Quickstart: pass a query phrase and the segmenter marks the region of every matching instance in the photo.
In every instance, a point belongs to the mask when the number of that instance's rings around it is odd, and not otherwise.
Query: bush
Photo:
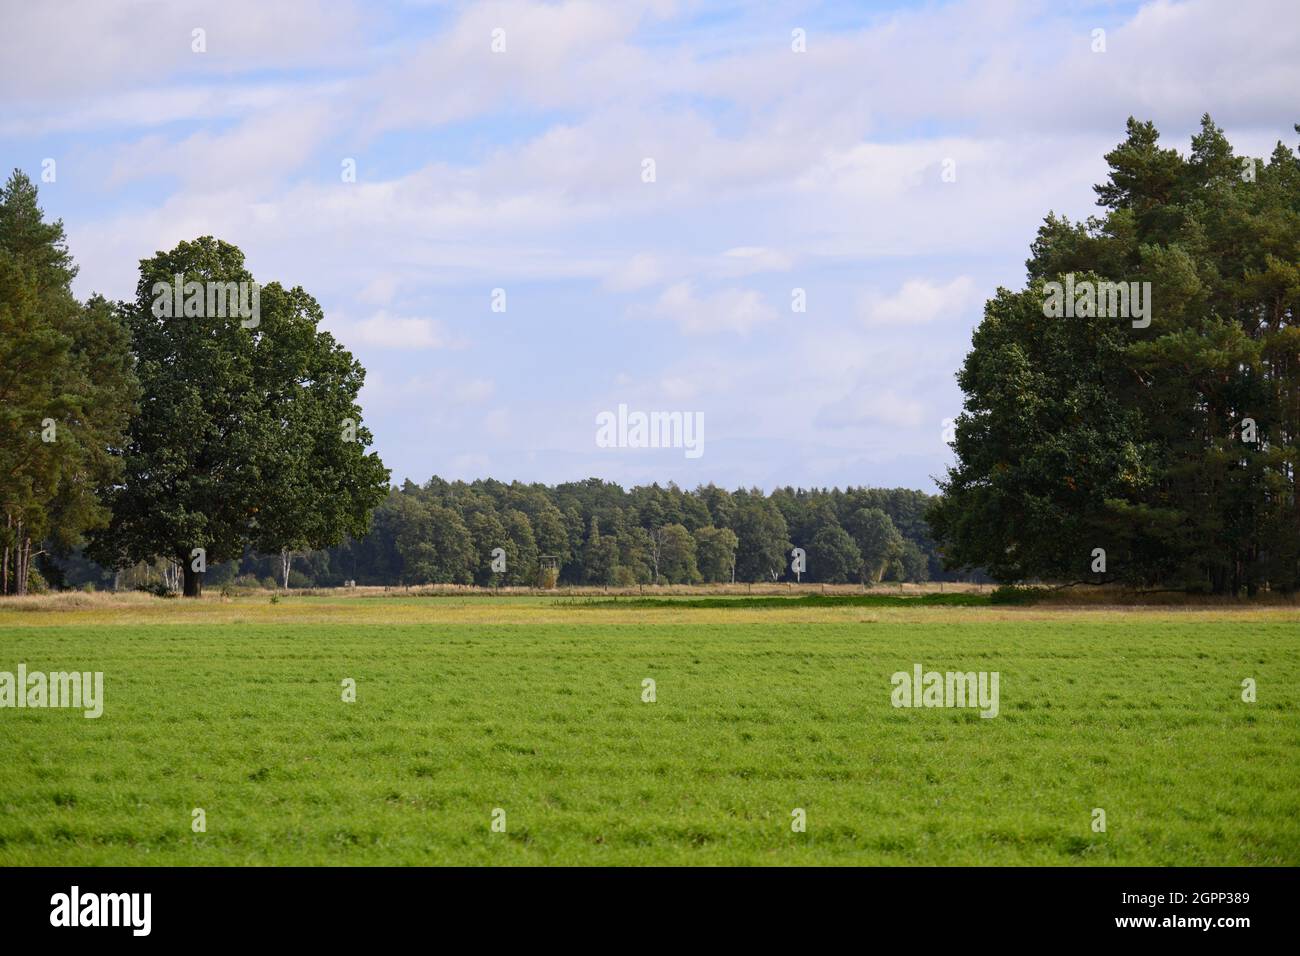
[[[1002,585],[995,589],[990,596],[990,603],[1004,605],[1026,605],[1038,602],[1046,595],[1042,588],[1026,587],[1011,585]]]

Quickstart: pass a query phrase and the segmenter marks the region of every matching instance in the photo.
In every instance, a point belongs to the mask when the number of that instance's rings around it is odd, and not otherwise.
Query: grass
[[[761,608],[781,609],[813,607],[839,608],[924,607],[944,606],[953,607],[982,607],[994,603],[990,596],[974,594],[946,594],[934,592],[915,596],[883,594],[869,594],[838,596],[815,594],[803,594],[796,596],[712,597],[589,598],[579,601],[556,601],[557,605],[565,607],[718,609]]]
[[[161,864],[1124,864],[1295,865],[1300,862],[1300,615],[1293,609],[1087,609],[924,606],[836,601],[709,599],[562,607],[549,598],[255,598],[193,602],[89,597],[0,613],[0,670],[103,670],[107,705],[97,721],[70,710],[0,710],[0,865]],[[895,709],[889,675],[919,662],[928,670],[999,670],[1001,714],[992,720],[960,709]],[[340,681],[357,680],[357,703],[342,702]],[[1258,703],[1240,700],[1246,676],[1258,684]],[[191,832],[193,808],[206,811],[207,833]],[[807,833],[791,832],[792,809],[807,813]],[[495,807],[506,810],[506,833],[488,828]],[[1091,831],[1093,808],[1106,811],[1107,832]],[[641,702],[644,678],[656,681],[657,702]]]

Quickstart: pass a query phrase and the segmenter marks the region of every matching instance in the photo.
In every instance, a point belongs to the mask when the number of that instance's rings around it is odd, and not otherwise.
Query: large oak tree
[[[330,546],[366,532],[371,511],[386,495],[388,472],[375,453],[366,450],[371,441],[356,400],[365,371],[330,334],[317,329],[323,313],[314,299],[300,288],[286,289],[275,282],[260,288],[258,321],[230,310],[201,309],[205,315],[156,315],[158,283],[253,283],[238,247],[206,236],[142,261],[136,300],[125,309],[143,398],[122,453],[123,476],[105,495],[113,515],[108,527],[93,536],[91,554],[98,562],[118,566],[163,555],[181,565],[186,596],[200,595],[204,565],[239,557],[247,547],[266,552]]]

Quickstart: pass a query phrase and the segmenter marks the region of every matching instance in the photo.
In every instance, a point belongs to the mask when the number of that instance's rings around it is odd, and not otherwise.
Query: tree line
[[[771,581],[793,579],[792,550],[802,547],[806,553],[806,580],[833,583],[928,579],[939,564],[921,516],[930,498],[922,493],[900,489],[809,490],[785,488],[766,494],[756,489],[729,491],[710,484],[687,492],[671,484],[624,488],[595,478],[552,486],[482,480],[469,483],[433,479],[421,486],[408,482],[393,491],[376,511],[372,531],[363,539],[346,544],[330,557],[341,569],[358,566],[357,583],[451,583],[489,585],[530,585],[539,582],[543,555],[552,558],[561,584],[617,585]],[[504,569],[493,570],[493,550],[504,550]]]
[[[944,571],[922,516],[933,498],[911,489],[778,489],[768,494],[756,489],[727,490],[710,484],[688,492],[672,484],[630,488],[595,478],[556,485],[491,480],[449,481],[436,477],[421,485],[409,481],[390,489],[375,510],[368,533],[323,549],[275,554],[249,553],[208,569],[209,584],[279,587],[457,584],[491,587],[570,585],[582,586],[800,581],[834,583],[951,580],[957,576]],[[110,586],[115,576],[75,551],[53,562],[51,572],[62,586]],[[128,584],[163,583],[164,567],[136,570]],[[795,548],[805,551],[805,569],[797,574],[791,568]]]

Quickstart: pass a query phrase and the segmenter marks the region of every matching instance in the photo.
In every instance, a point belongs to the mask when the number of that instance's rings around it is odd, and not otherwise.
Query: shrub
[[[1040,588],[1018,586],[1014,585],[1002,585],[995,589],[990,596],[990,603],[1004,605],[1024,605],[1036,603],[1045,596],[1044,590]]]

